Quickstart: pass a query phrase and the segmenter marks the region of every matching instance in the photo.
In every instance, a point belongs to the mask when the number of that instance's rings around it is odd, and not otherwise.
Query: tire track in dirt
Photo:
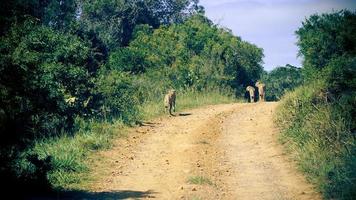
[[[195,109],[186,113],[180,113],[179,116],[160,119],[151,122],[129,134],[130,138],[118,140],[113,149],[102,153],[103,163],[99,164],[97,168],[107,172],[102,174],[103,179],[93,184],[91,188],[98,193],[109,192],[116,194],[116,198],[121,198],[120,194],[123,193],[122,198],[133,198],[184,199],[190,199],[196,197],[213,197],[213,199],[220,198],[226,194],[217,187],[214,175],[222,175],[221,171],[214,168],[216,164],[214,159],[219,153],[215,145],[216,138],[220,136],[220,125],[224,117],[235,109],[242,106],[237,104],[230,104],[226,105],[208,106],[201,109]],[[188,178],[200,176],[210,179],[215,185],[196,185],[188,183]],[[131,196],[127,196],[127,192],[133,193]]]
[[[306,182],[304,177],[297,171],[293,165],[284,154],[281,145],[277,142],[278,132],[273,124],[273,113],[278,103],[257,103],[248,107],[244,107],[239,111],[234,113],[226,119],[223,125],[222,137],[219,142],[221,147],[225,152],[226,158],[233,171],[226,181],[229,186],[229,192],[231,199],[247,199],[251,200],[258,199],[270,200],[283,199],[321,199],[320,195]]]
[[[97,162],[97,167],[93,171],[99,179],[91,184],[91,191],[95,194],[85,198],[95,197],[95,199],[144,199],[148,198],[165,199],[320,199],[320,197],[298,172],[283,154],[280,146],[276,140],[278,131],[273,127],[272,116],[277,103],[257,103],[255,104],[231,104],[211,106],[192,110],[175,117],[159,118],[131,131],[128,138],[117,140],[111,150],[100,153],[101,159]],[[212,183],[197,185],[189,183],[188,179],[194,177],[204,177]]]

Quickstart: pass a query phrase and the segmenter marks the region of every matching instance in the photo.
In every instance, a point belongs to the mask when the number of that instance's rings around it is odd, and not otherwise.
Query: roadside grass
[[[34,147],[25,153],[33,153],[37,155],[40,160],[50,156],[51,160],[51,166],[52,170],[46,175],[49,181],[55,189],[71,189],[80,187],[83,182],[88,181],[89,177],[86,175],[90,168],[90,164],[88,157],[92,154],[100,150],[109,149],[112,145],[112,139],[120,137],[125,137],[127,132],[127,126],[120,121],[117,121],[113,123],[103,122],[97,122],[93,121],[87,122],[81,119],[77,119],[76,125],[77,125],[78,132],[72,136],[64,134],[55,138],[52,138],[36,141]]]
[[[193,176],[188,178],[188,183],[192,184],[201,185],[214,185],[212,181],[209,178],[201,176]]]
[[[324,89],[323,82],[315,82],[315,83],[301,87],[294,91],[286,94],[279,105],[275,118],[275,120],[281,130],[280,140],[284,145],[286,149],[298,163],[300,170],[306,174],[309,181],[315,185],[322,193],[326,199],[353,199],[356,195],[356,141],[353,133],[351,129],[352,125],[352,97],[346,96],[333,102],[325,100],[323,93]]]
[[[214,105],[218,104],[238,102],[238,100],[234,97],[233,97],[231,93],[227,91],[219,91],[215,90],[209,91],[199,91],[189,90],[187,91],[177,91],[176,106],[176,112],[180,112],[183,110],[194,108],[201,106],[208,105]],[[146,120],[151,119],[155,117],[161,116],[165,114],[163,99],[165,94],[161,94],[163,95],[145,103],[141,106],[140,110],[142,114],[142,118]]]
[[[90,182],[97,179],[100,173],[92,173],[95,166],[94,160],[101,159],[97,152],[108,149],[112,146],[113,141],[118,138],[127,136],[129,126],[118,120],[114,122],[108,122],[88,121],[78,118],[75,123],[76,132],[70,136],[64,133],[63,135],[54,138],[50,138],[36,141],[33,147],[27,150],[24,154],[33,154],[38,155],[38,159],[52,158],[50,164],[52,169],[47,173],[47,177],[53,188],[61,190],[81,190],[90,189]],[[237,102],[233,96],[219,91],[206,91],[202,92],[193,91],[177,92],[177,112],[184,110],[206,105]],[[139,117],[143,120],[147,120],[164,115],[163,98],[164,93],[161,98],[156,98],[143,104],[140,109],[141,116]],[[208,179],[201,177],[193,177],[191,181],[196,183],[211,184]],[[25,163],[23,166],[26,166],[26,156],[23,156],[22,160],[18,163]]]

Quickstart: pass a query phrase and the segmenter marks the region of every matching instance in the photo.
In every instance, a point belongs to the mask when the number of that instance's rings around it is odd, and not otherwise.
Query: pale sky
[[[249,0],[200,0],[200,4],[205,6],[206,16],[214,22],[222,27],[230,29],[235,35],[239,36],[244,40],[252,43],[264,49],[264,65],[265,70],[269,71],[277,66],[282,66],[289,64],[299,67],[301,67],[302,58],[297,58],[298,48],[296,45],[297,39],[294,32],[301,26],[301,22],[309,16],[315,13],[320,13],[336,11],[346,8],[353,11],[356,11],[356,0]]]

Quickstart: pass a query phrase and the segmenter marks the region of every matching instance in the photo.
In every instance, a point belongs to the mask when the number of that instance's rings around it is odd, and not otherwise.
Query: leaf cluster
[[[356,28],[356,13],[344,10],[337,12],[311,16],[303,22],[302,27],[296,31],[300,53],[304,60],[302,72],[306,82],[294,92],[287,94],[282,101],[277,118],[279,124],[283,131],[283,139],[294,152],[301,167],[327,199],[353,199],[355,195],[356,181],[355,177],[356,155],[355,129],[356,103],[356,64],[355,60],[356,42],[355,32]]]
[[[135,0],[131,1],[121,0],[100,0],[96,1],[82,0],[59,1],[55,0],[16,0],[3,2],[0,9],[0,156],[3,164],[0,169],[0,177],[6,177],[11,188],[15,184],[25,185],[48,184],[48,171],[61,171],[52,179],[59,179],[61,174],[80,169],[69,167],[76,156],[69,159],[53,159],[50,155],[40,156],[30,150],[37,141],[59,137],[72,138],[84,125],[77,125],[86,120],[94,124],[102,122],[111,123],[117,120],[130,125],[138,122],[142,116],[138,113],[141,105],[150,101],[160,99],[168,88],[175,88],[179,91],[235,91],[236,95],[241,95],[242,87],[258,79],[262,69],[263,50],[235,36],[228,30],[219,27],[203,16],[204,10],[196,0]]]
[[[274,69],[270,72],[266,72],[266,73],[262,75],[261,80],[267,85],[266,94],[266,100],[271,101],[276,101],[280,100],[287,91],[291,91],[299,86],[303,83],[302,69],[288,64],[286,66],[282,67],[278,67]]]

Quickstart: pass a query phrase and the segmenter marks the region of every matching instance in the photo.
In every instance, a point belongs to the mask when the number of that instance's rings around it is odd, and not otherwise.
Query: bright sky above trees
[[[206,14],[210,19],[224,27],[232,30],[234,34],[242,37],[242,39],[251,42],[264,49],[265,59],[264,69],[269,71],[277,66],[282,66],[289,64],[297,66],[301,66],[301,58],[297,58],[298,49],[295,43],[297,40],[294,32],[301,26],[301,22],[307,17],[315,13],[321,13],[334,11],[342,9],[356,10],[356,0],[267,0],[200,0],[200,4],[205,7]]]

